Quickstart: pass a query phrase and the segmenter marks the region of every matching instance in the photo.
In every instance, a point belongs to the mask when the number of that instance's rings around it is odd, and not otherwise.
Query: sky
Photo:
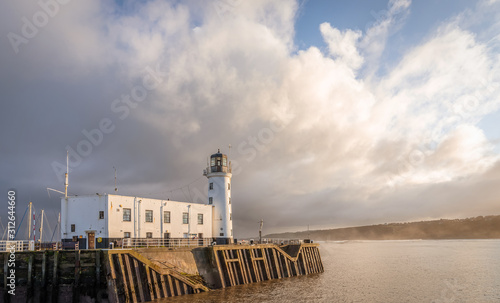
[[[232,195],[234,237],[257,236],[260,219],[264,220],[264,233],[321,229],[372,224],[500,214],[500,16],[500,0],[455,1],[363,0],[350,1],[236,0],[200,1],[100,1],[43,0],[37,1],[3,1],[0,5],[0,141],[0,191],[5,197],[0,204],[1,229],[7,225],[7,190],[16,189],[18,225],[30,200],[38,213],[44,208],[49,236],[57,223],[61,194],[46,188],[64,191],[65,153],[69,151],[69,195],[114,193],[116,168],[118,194],[206,203],[208,182],[202,174],[208,157],[220,148],[233,162]]]

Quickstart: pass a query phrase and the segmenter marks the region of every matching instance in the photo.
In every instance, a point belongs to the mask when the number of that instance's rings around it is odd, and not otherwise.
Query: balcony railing
[[[121,242],[122,242],[122,248],[127,248],[150,247],[204,247],[208,246],[212,244],[213,240],[212,238],[201,238],[197,239],[183,238],[171,238],[167,239],[161,238],[123,238]]]
[[[203,175],[207,175],[209,173],[221,172],[228,173],[232,173],[232,165],[230,160],[228,166],[209,166],[205,169],[203,171]]]

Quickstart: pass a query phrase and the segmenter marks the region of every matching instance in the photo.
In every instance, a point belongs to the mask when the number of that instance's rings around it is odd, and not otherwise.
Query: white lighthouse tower
[[[208,204],[213,206],[212,214],[213,214],[212,234],[216,239],[217,244],[229,244],[233,242],[232,216],[231,197],[231,164],[228,160],[227,155],[221,153],[219,148],[217,153],[211,155],[209,166],[204,170],[204,174],[208,179],[209,184],[208,191]]]

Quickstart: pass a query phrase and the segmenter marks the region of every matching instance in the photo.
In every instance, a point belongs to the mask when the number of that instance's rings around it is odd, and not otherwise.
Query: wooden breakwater
[[[217,246],[213,247],[214,254],[217,265],[222,287],[253,283],[268,280],[324,272],[323,266],[319,252],[318,244],[312,244],[290,245],[281,247],[273,244],[263,244],[261,245],[229,246]]]
[[[109,276],[108,280],[109,290],[109,296],[112,302],[145,302],[161,298],[197,293],[210,290],[204,284],[203,280],[200,276],[192,275],[182,272],[174,266],[167,262],[150,260],[134,250],[108,250],[109,263]]]
[[[108,250],[77,250],[16,252],[16,296],[8,295],[8,253],[0,253],[0,264],[4,265],[0,271],[3,277],[0,283],[0,302],[145,302],[161,298],[198,293],[214,289],[269,280],[324,272],[317,244],[308,244],[278,246],[273,244],[251,245],[226,245],[188,249],[174,249],[168,248],[124,250],[120,249]]]

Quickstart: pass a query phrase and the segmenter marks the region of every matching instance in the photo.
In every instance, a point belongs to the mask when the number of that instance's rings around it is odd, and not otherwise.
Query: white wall
[[[128,196],[110,195],[90,195],[69,197],[67,203],[64,197],[61,201],[61,230],[62,238],[70,239],[74,236],[81,236],[85,238],[88,231],[94,231],[96,237],[111,238],[124,238],[124,232],[130,232],[131,237],[145,238],[147,232],[151,232],[153,238],[163,238],[166,232],[170,233],[170,238],[182,238],[186,234],[197,234],[202,233],[204,238],[212,238],[212,206],[208,205]],[[123,208],[131,208],[131,222],[123,221]],[[163,211],[170,211],[171,223],[163,223]],[[146,222],[146,210],[153,210],[153,222]],[[183,212],[189,213],[189,224],[183,224]],[[203,224],[198,224],[198,214],[203,214]],[[104,211],[104,219],[99,219],[99,211]],[[71,232],[71,224],[75,224],[75,232]]]
[[[231,192],[228,186],[231,182],[231,173],[216,172],[207,174],[209,184],[212,183],[213,183],[213,189],[210,189],[210,185],[209,185],[208,196],[213,198],[213,204],[214,208],[213,213],[213,230],[212,232],[214,237],[233,238],[232,229],[232,220],[231,216],[232,208],[229,202],[231,196]],[[224,237],[219,235],[224,232]]]
[[[89,195],[87,196],[82,196],[68,197],[68,201],[64,198],[61,199],[61,239],[67,239],[76,236],[86,238],[86,232],[95,232],[95,237],[107,237],[107,219],[107,212],[106,201],[107,197],[104,195]],[[104,219],[99,219],[99,211],[104,211]],[[75,224],[75,232],[71,232],[71,224]]]
[[[168,232],[172,238],[183,237],[185,233],[196,234],[202,233],[204,238],[208,238],[212,237],[212,207],[208,205],[196,204],[182,202],[126,196],[109,195],[109,238],[122,238],[125,232],[130,232],[132,237],[141,238],[145,238],[147,232],[151,232],[154,238],[163,238],[163,234]],[[131,208],[131,222],[123,221],[123,208]],[[171,223],[163,223],[163,211],[171,211]],[[153,223],[146,222],[145,214],[147,210],[153,210]],[[190,216],[190,224],[183,224],[183,212],[189,212]],[[203,224],[198,224],[198,214],[203,214]]]

